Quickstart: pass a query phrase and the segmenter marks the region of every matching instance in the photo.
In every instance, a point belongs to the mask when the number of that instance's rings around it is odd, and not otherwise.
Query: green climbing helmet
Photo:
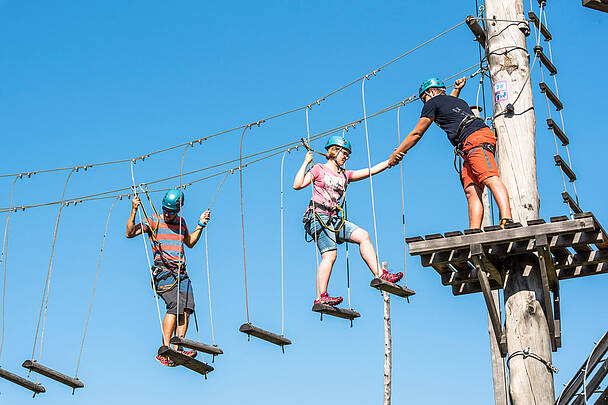
[[[340,135],[334,135],[329,137],[325,146],[325,149],[328,150],[332,146],[338,146],[347,150],[351,153],[351,143],[347,139]]]
[[[435,77],[426,80],[420,85],[419,92],[419,97],[421,97],[424,92],[430,88],[441,88],[445,89],[445,85],[443,81]]]
[[[172,211],[179,211],[184,203],[184,196],[182,192],[178,189],[170,189],[165,195],[162,201],[162,208]]]

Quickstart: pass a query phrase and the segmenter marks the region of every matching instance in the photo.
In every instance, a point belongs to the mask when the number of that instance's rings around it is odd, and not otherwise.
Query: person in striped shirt
[[[190,248],[194,247],[200,238],[202,231],[211,217],[209,209],[203,212],[195,229],[190,233],[184,219],[178,215],[184,201],[184,193],[177,189],[172,189],[167,192],[162,202],[162,216],[156,215],[146,216],[144,222],[135,225],[135,217],[141,202],[137,195],[133,198],[131,212],[127,222],[126,237],[133,238],[143,233],[147,234],[151,244],[154,256],[154,263],[152,267],[153,279],[153,286],[156,292],[166,302],[166,312],[163,323],[163,344],[169,347],[171,338],[177,329],[177,335],[181,337],[185,336],[188,326],[189,315],[194,312],[194,300],[192,287],[187,272],[184,245]],[[157,359],[163,364],[169,366],[175,365],[171,360],[158,354]],[[196,357],[196,351],[183,349],[182,353],[191,357]],[[179,309],[179,325],[177,323]]]

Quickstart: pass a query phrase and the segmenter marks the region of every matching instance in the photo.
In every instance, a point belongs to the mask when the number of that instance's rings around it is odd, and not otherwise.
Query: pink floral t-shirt
[[[314,190],[312,200],[317,203],[327,207],[332,207],[339,205],[340,201],[346,190],[348,183],[351,181],[354,171],[350,170],[346,170],[340,174],[336,174],[324,165],[322,164],[316,164],[310,171],[313,178]],[[317,208],[318,212],[328,213],[324,210]]]

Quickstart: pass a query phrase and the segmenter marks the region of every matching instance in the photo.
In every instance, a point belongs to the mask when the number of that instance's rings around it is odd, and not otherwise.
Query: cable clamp
[[[516,356],[522,356],[524,360],[529,357],[537,360],[544,364],[547,368],[547,369],[553,373],[558,373],[558,368],[548,361],[544,359],[538,355],[530,351],[530,346],[520,351],[517,351],[513,353],[508,357],[507,362],[507,367],[509,367],[509,363],[512,358]]]

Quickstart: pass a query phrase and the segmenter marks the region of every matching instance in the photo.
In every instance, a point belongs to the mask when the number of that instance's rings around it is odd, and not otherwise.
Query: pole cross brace
[[[539,262],[543,292],[543,301],[545,314],[550,334],[551,344],[553,352],[556,352],[558,347],[556,322],[554,317],[553,308],[553,303],[551,297],[551,289],[558,288],[558,280],[552,255],[549,249],[548,239],[546,234],[540,234],[535,237],[535,241]]]
[[[503,330],[499,313],[492,295],[490,286],[486,273],[487,272],[492,273],[489,268],[493,268],[500,278],[500,274],[494,265],[486,257],[482,247],[480,244],[475,244],[470,246],[471,252],[471,259],[477,270],[479,282],[486,304],[488,312],[497,342],[501,356],[504,358],[507,354],[507,350],[506,335]]]

